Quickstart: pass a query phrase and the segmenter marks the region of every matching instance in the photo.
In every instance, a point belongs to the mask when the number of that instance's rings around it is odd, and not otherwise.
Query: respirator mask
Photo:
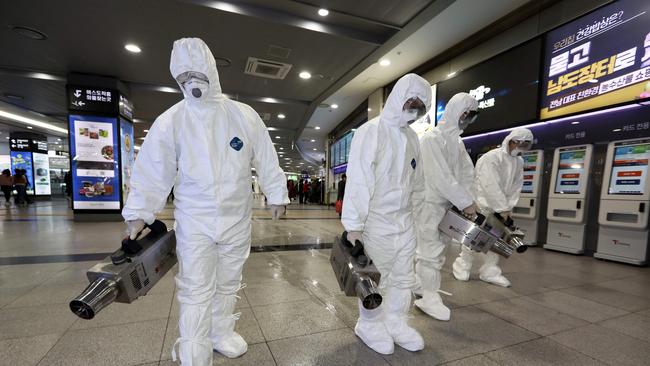
[[[510,155],[514,157],[518,156],[525,152],[530,150],[532,146],[532,141],[526,140],[511,140],[511,142],[515,144],[515,148],[511,149]]]
[[[204,74],[199,72],[190,71],[180,74],[176,79],[180,86],[183,88],[187,95],[191,96],[195,99],[200,99],[207,94],[209,87],[209,81],[208,77]]]
[[[470,125],[476,122],[479,113],[478,110],[470,110],[465,113],[465,117],[464,117],[459,120],[459,130],[463,131]]]
[[[404,105],[402,110],[402,114],[400,120],[400,127],[404,127],[414,122],[426,114],[426,105],[422,101],[422,100],[416,97],[414,97],[407,100]]]

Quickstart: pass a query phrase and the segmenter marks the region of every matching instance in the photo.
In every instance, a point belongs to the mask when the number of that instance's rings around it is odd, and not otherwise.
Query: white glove
[[[360,241],[362,240],[362,232],[360,231],[349,231],[347,235],[347,240],[354,246],[357,240]]]
[[[506,220],[511,217],[511,212],[509,211],[504,211],[499,214]]]
[[[472,203],[471,205],[463,209],[463,215],[467,217],[467,218],[474,219],[476,216],[477,211],[478,207],[477,207],[476,203]]]
[[[127,227],[127,233],[129,236],[130,240],[135,240],[139,232],[143,230],[145,226],[145,224],[144,220],[140,219],[135,219],[137,220],[126,221]]]
[[[272,220],[277,220],[286,213],[286,206],[282,205],[270,205],[270,208],[272,216]]]

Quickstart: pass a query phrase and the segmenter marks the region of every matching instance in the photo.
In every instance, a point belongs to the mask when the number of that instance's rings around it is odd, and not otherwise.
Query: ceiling
[[[391,50],[431,21],[443,22],[439,15],[454,5],[465,4],[471,0],[359,0],[355,1],[337,0],[249,0],[243,1],[171,0],[66,0],[52,1],[22,0],[0,2],[0,81],[0,101],[40,114],[51,123],[65,128],[67,115],[65,93],[66,75],[71,72],[95,74],[114,77],[124,81],[131,90],[131,98],[135,106],[136,137],[143,137],[155,118],[182,98],[169,72],[169,57],[173,41],[182,37],[200,37],[209,45],[215,58],[226,58],[230,64],[219,68],[222,89],[230,97],[249,104],[264,117],[280,156],[283,168],[288,171],[299,171],[306,167],[314,169],[324,152],[324,135],[373,90],[397,77],[409,64],[387,70],[371,69],[376,53]],[[417,60],[422,62],[462,39],[465,33],[471,34],[513,9],[524,0],[486,0],[470,9],[469,14],[490,10],[484,17],[453,13],[459,17],[445,21],[447,39],[430,42],[431,37],[419,39],[421,51]],[[291,64],[291,69],[282,81],[244,74],[249,56]],[[347,88],[338,110],[315,107],[325,99],[339,101],[337,92],[360,74],[374,70],[378,73],[377,81],[363,87]],[[15,25],[32,28],[46,34],[47,40],[33,40],[12,30]],[[142,53],[133,54],[123,48],[130,42],[142,48]],[[5,121],[0,131],[22,127]],[[307,70],[314,76],[304,81],[297,74]],[[321,5],[329,10],[329,15],[323,18],[317,13]],[[282,48],[288,55],[277,55],[273,46]],[[322,128],[316,131],[315,126],[322,121]],[[295,141],[300,141],[301,155]]]

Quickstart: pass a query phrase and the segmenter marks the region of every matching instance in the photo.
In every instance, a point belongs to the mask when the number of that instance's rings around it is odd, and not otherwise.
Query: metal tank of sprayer
[[[498,213],[487,214],[477,213],[476,218],[470,219],[463,215],[461,211],[452,206],[446,213],[439,225],[439,231],[455,240],[476,252],[481,252],[486,253],[490,251],[494,252],[506,258],[510,257],[514,252],[522,253],[526,251],[528,247],[523,240],[525,235],[514,226],[514,221],[510,218],[505,219]]]
[[[383,299],[377,287],[380,279],[380,274],[370,259],[365,254],[363,244],[358,240],[354,245],[347,240],[347,232],[344,232],[340,237],[336,237],[331,252],[330,261],[341,290],[344,291],[346,296],[357,297],[361,300],[364,308],[371,310],[376,308],[381,305]]]
[[[148,234],[137,240],[124,239],[121,248],[105,258],[87,271],[87,276],[90,283],[83,292],[72,300],[69,305],[72,312],[83,319],[91,319],[104,308],[114,302],[129,303],[146,294],[177,262],[175,251],[176,242],[174,230],[168,230],[163,222],[157,220],[150,225],[145,226],[150,230]]]

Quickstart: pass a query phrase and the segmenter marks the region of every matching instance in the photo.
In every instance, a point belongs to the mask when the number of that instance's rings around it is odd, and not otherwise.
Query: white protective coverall
[[[451,239],[439,233],[438,227],[447,209],[453,205],[461,210],[473,204],[472,186],[474,179],[474,166],[460,137],[459,120],[465,112],[477,110],[478,104],[475,98],[466,93],[460,93],[453,96],[447,104],[442,117],[437,126],[420,138],[423,172],[425,180],[425,196],[422,211],[417,217],[418,241],[416,264],[415,268],[422,294],[422,298],[415,301],[415,305],[423,311],[436,319],[445,321],[450,319],[450,310],[444,305],[438,292],[441,281],[440,271],[445,261],[445,251]]]
[[[476,201],[482,213],[488,214],[494,212],[500,213],[511,212],[519,199],[523,181],[523,160],[521,156],[512,156],[508,148],[510,140],[527,141],[533,141],[533,134],[529,129],[519,128],[513,130],[503,141],[501,146],[488,152],[477,161],[475,187]],[[494,252],[482,253],[476,253],[462,245],[460,254],[453,264],[453,274],[456,279],[468,282],[474,257],[479,255],[483,260],[483,264],[479,270],[479,278],[484,281],[505,287],[510,287],[510,282],[503,276],[498,264],[499,256]]]
[[[347,170],[347,179],[342,216],[342,224],[348,232],[360,232],[368,256],[375,264],[381,275],[379,286],[384,296],[384,301],[381,306],[373,310],[366,310],[359,301],[360,316],[354,331],[371,349],[383,354],[393,353],[395,343],[408,350],[415,351],[422,349],[424,345],[423,340],[417,331],[409,327],[406,321],[412,298],[412,288],[415,284],[413,264],[416,247],[416,233],[414,225],[414,215],[421,200],[423,181],[417,135],[409,126],[403,115],[403,107],[406,101],[418,97],[429,110],[431,103],[431,89],[428,82],[415,74],[407,74],[398,80],[387,99],[386,105],[379,116],[367,122],[356,131],[352,141]]]
[[[186,38],[175,41],[171,55],[170,70],[174,78],[189,71],[201,73],[208,77],[209,83],[198,98],[183,88],[184,98],[157,118],[150,130],[136,160],[131,181],[131,191],[122,214],[127,221],[141,219],[150,224],[164,207],[170,190],[174,188],[177,249],[179,272],[176,277],[177,297],[180,304],[179,324],[180,336],[177,341],[182,365],[212,365],[213,349],[229,357],[236,357],[246,352],[247,344],[234,330],[237,314],[233,314],[241,279],[243,265],[250,252],[252,199],[251,184],[251,166],[256,168],[260,185],[270,204],[284,205],[289,203],[285,176],[279,165],[277,156],[266,128],[256,112],[249,106],[226,98],[222,93],[214,57],[206,44],[198,38]]]

